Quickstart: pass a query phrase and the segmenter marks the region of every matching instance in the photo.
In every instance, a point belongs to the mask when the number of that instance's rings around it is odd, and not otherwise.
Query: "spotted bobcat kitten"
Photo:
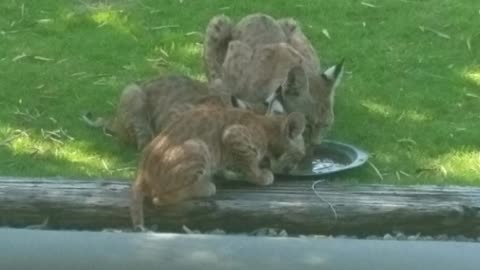
[[[93,119],[92,114],[88,113],[83,116],[83,120],[91,126],[102,128],[127,143],[136,144],[140,150],[173,119],[176,115],[192,108],[200,105],[209,107],[213,106],[228,107],[232,107],[230,94],[224,94],[215,92],[208,88],[207,84],[182,75],[169,75],[141,83],[134,83],[127,86],[123,91],[120,97],[115,116],[108,118],[100,118]],[[246,104],[239,100],[237,106],[247,108]]]
[[[217,82],[223,82],[228,89],[233,89],[232,94],[252,104],[261,103],[276,90],[279,85],[283,85],[284,95],[284,105],[287,112],[297,111],[304,113],[307,118],[307,126],[305,134],[306,144],[319,144],[334,123],[334,101],[335,91],[341,80],[343,72],[343,60],[338,64],[323,70],[316,52],[311,43],[295,20],[287,18],[276,20],[267,14],[250,14],[243,18],[236,24],[228,17],[222,15],[212,18],[207,27],[204,50],[204,61],[210,83]]]
[[[131,200],[131,216],[134,227],[143,230],[144,221],[143,214],[143,205],[144,197],[150,198],[155,205],[170,204],[197,197],[207,197],[216,194],[216,188],[211,178],[215,173],[228,168],[240,173],[246,181],[259,185],[271,185],[275,178],[269,167],[260,167],[264,164],[268,164],[279,169],[293,169],[295,164],[301,160],[305,153],[302,134],[305,126],[305,120],[303,114],[294,112],[288,115],[260,115],[250,111],[241,109],[216,107],[193,109],[182,114],[169,124],[144,150],[137,175],[132,187]]]

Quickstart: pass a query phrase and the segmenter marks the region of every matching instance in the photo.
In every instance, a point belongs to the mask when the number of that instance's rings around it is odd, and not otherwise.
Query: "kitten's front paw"
[[[207,184],[206,189],[205,196],[208,197],[212,196],[216,194],[216,188],[215,184],[214,184],[210,182],[208,182],[208,186]]]
[[[145,228],[144,225],[134,225],[133,230],[135,232],[148,232],[148,229]]]
[[[192,195],[195,197],[210,197],[216,194],[216,186],[212,182],[208,181],[204,182],[197,182],[195,186],[193,187],[192,191]]]
[[[273,173],[269,170],[265,169],[263,169],[262,168],[261,173],[258,177],[258,178],[256,182],[257,184],[265,186],[270,185],[274,182],[274,177]]]

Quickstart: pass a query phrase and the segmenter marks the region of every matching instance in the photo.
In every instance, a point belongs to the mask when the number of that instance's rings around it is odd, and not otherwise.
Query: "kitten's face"
[[[295,111],[303,113],[306,117],[306,129],[304,135],[305,141],[307,145],[314,144],[320,144],[327,133],[331,128],[334,122],[334,102],[335,90],[341,79],[343,72],[343,62],[328,69],[320,75],[311,75],[307,76],[303,68],[299,66],[291,69],[287,78],[284,84],[283,101],[286,112],[290,112]]]
[[[303,133],[305,128],[305,118],[302,113],[294,112],[285,117],[283,115],[280,132],[277,134],[271,134],[270,137],[271,142],[269,147],[270,153],[271,168],[274,173],[287,173],[290,171],[295,169],[298,163],[302,160],[305,155],[305,146],[303,137]]]
[[[267,116],[277,118],[281,122],[280,129],[276,131],[276,134],[269,134],[270,144],[270,154],[269,158],[272,171],[278,173],[286,173],[294,169],[298,163],[302,160],[305,155],[305,147],[303,135],[306,121],[304,115],[298,112],[291,113],[287,115],[283,103],[282,89],[280,86],[266,101],[267,110],[266,114]]]
[[[305,141],[307,145],[320,143],[333,124],[335,115],[333,111],[335,90],[341,79],[343,72],[343,61],[319,74],[307,73],[302,63],[304,58],[292,47],[285,43],[278,43],[263,45],[253,49],[239,41],[233,41],[230,45],[228,55],[223,67],[225,84],[233,89],[234,93],[250,103],[250,107],[254,108],[256,112],[261,112],[261,103],[266,96],[270,97],[280,85],[282,86],[283,106],[285,112],[302,112],[307,118],[305,137]],[[241,61],[234,57],[242,54]]]

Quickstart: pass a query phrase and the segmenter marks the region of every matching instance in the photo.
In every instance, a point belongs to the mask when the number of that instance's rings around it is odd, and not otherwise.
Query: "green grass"
[[[367,6],[358,1],[207,1],[164,1],[153,0],[131,1],[104,1],[40,0],[32,1],[6,0],[0,3],[0,175],[23,176],[47,176],[132,178],[138,158],[136,151],[80,122],[79,115],[87,109],[99,114],[111,113],[122,87],[134,80],[144,79],[167,72],[179,72],[204,79],[201,58],[203,32],[211,16],[224,13],[236,19],[253,12],[264,12],[277,17],[291,16],[298,20],[318,51],[324,66],[332,64],[346,56],[347,73],[336,95],[336,122],[330,138],[360,146],[371,153],[371,162],[382,173],[383,181],[369,164],[354,171],[337,176],[343,181],[402,183],[440,183],[480,185],[480,62],[480,7],[476,0],[442,0],[368,1],[376,7]],[[331,39],[322,33],[323,28],[329,32]]]

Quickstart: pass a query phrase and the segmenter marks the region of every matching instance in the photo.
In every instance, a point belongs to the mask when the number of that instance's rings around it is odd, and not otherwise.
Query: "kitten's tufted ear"
[[[232,69],[231,72],[235,72],[239,68],[245,68],[245,64],[250,62],[253,54],[253,50],[248,44],[241,41],[235,40],[229,42],[225,58],[221,68],[228,70]]]
[[[296,112],[291,112],[284,121],[283,128],[284,132],[288,137],[290,139],[294,139],[302,135],[305,129],[306,121],[305,117],[302,113]]]
[[[322,73],[322,78],[330,84],[332,85],[332,91],[334,91],[339,84],[343,76],[344,70],[344,59],[342,59],[339,63],[329,68]]]
[[[267,115],[285,114],[284,103],[283,99],[282,86],[279,86],[274,93],[272,93],[266,100],[264,104],[267,106],[266,116]]]
[[[245,102],[233,95],[231,97],[231,103],[233,107],[238,108],[245,109],[249,109],[249,107]]]
[[[299,96],[308,91],[309,85],[307,76],[303,67],[299,66],[294,66],[288,73],[287,78],[284,85],[285,95],[290,96]]]

